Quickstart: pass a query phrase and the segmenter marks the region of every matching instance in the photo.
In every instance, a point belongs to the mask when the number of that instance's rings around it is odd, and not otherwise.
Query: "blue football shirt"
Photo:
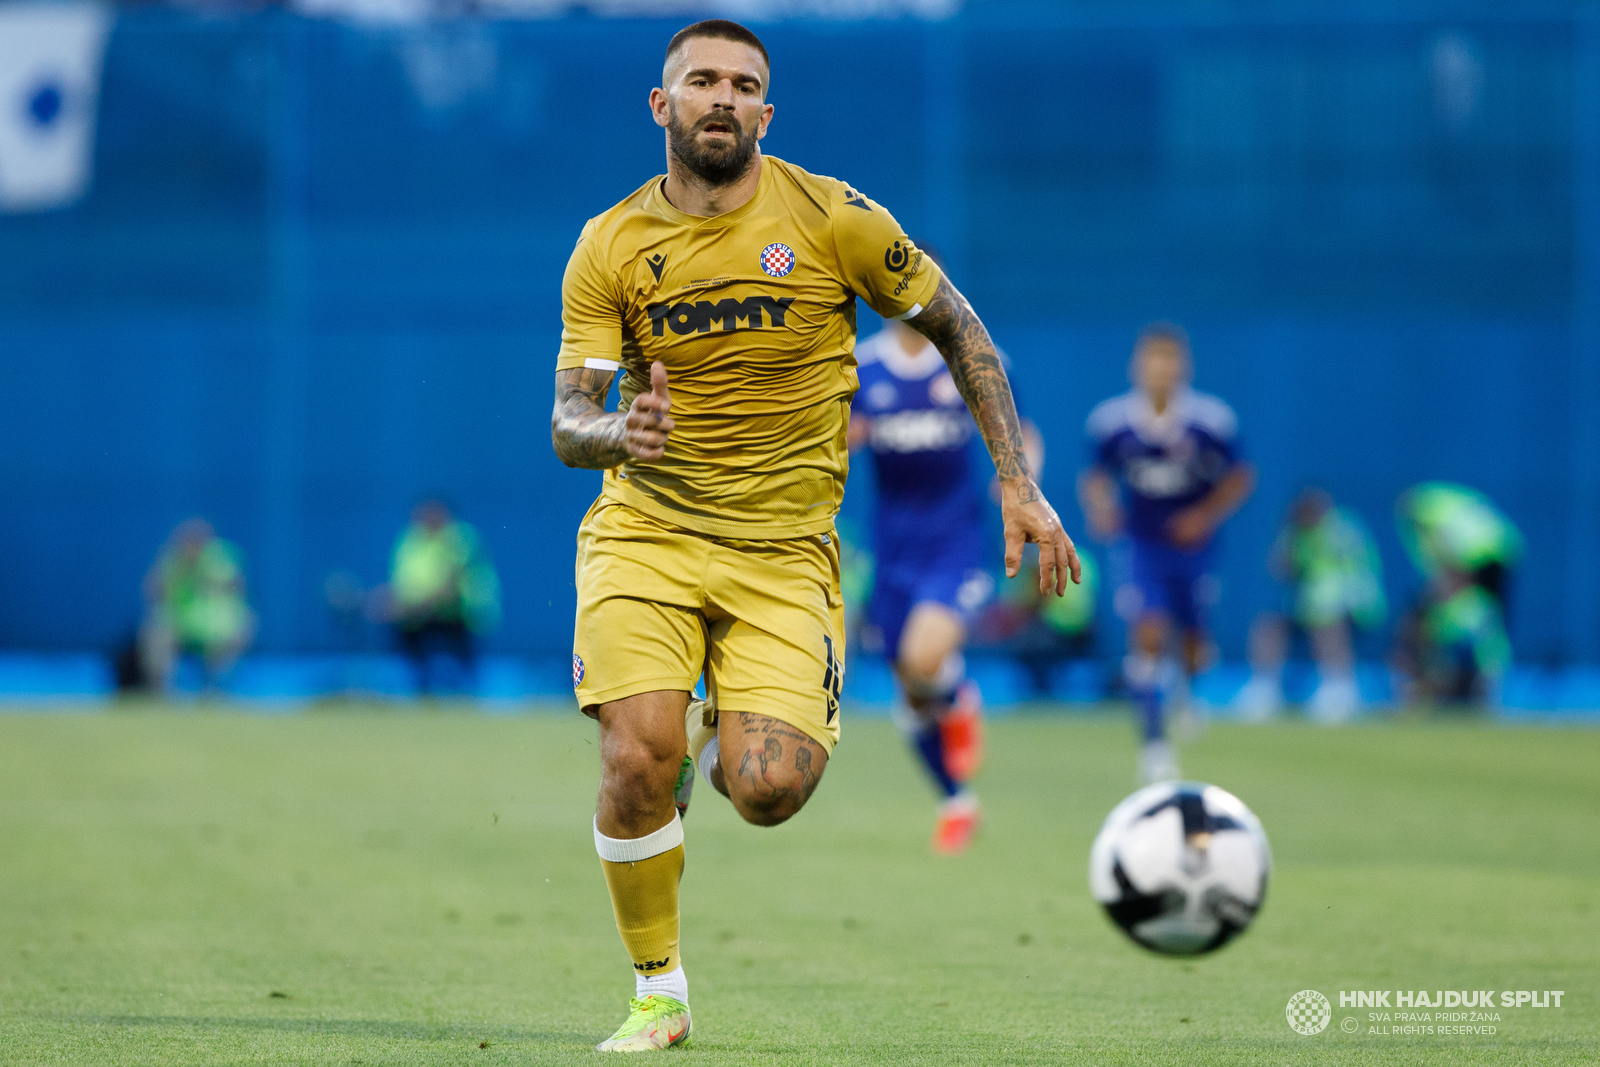
[[[1127,532],[1135,541],[1171,543],[1166,527],[1171,516],[1204,498],[1241,459],[1235,414],[1224,401],[1189,388],[1175,393],[1159,417],[1144,394],[1136,389],[1100,403],[1086,421],[1092,464],[1121,483],[1127,514]]]

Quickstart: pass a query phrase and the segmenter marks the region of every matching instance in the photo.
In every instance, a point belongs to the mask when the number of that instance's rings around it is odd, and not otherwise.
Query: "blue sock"
[[[1147,742],[1163,740],[1164,734],[1164,721],[1161,690],[1159,686],[1152,685],[1137,692],[1137,696],[1142,720],[1143,739]]]
[[[946,768],[942,733],[936,720],[921,723],[909,734],[909,738],[936,786],[945,798],[955,796],[962,788],[951,776]]]
[[[1141,654],[1131,654],[1124,659],[1124,673],[1129,689],[1139,708],[1143,738],[1145,742],[1162,740],[1164,735],[1162,678],[1158,662],[1152,658]]]

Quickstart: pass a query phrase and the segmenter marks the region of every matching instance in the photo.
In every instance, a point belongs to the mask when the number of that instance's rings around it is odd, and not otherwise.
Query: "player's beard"
[[[674,108],[669,114],[669,144],[672,155],[697,177],[711,186],[727,185],[743,176],[749,168],[757,146],[757,138],[745,129],[728,112],[716,111],[705,115],[692,126],[681,123]],[[733,143],[726,146],[701,144],[696,136],[703,127],[712,123],[723,125],[732,133]]]

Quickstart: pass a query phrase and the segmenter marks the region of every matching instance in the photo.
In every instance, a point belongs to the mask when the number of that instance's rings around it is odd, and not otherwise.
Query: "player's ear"
[[[756,134],[757,140],[762,140],[765,136],[774,113],[774,106],[770,104],[765,104],[762,109],[761,116]]]
[[[670,113],[669,102],[665,90],[659,87],[651,90],[649,97],[649,104],[654,121],[659,127],[666,128],[670,125]]]

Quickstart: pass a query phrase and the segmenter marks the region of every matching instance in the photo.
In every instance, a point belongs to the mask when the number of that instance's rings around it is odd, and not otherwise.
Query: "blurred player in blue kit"
[[[993,597],[995,579],[985,567],[984,480],[972,449],[978,430],[941,355],[925,337],[900,321],[887,320],[883,330],[856,347],[860,387],[853,401],[848,433],[851,452],[868,446],[875,464],[878,488],[874,535],[875,576],[866,622],[894,666],[903,700],[894,715],[941,796],[932,844],[936,852],[950,855],[966,849],[978,825],[980,805],[969,784],[982,758],[981,698],[976,685],[965,677],[964,645],[973,616]],[[1035,426],[1021,419],[1024,448],[1036,477],[1042,468],[1043,445]]]
[[[1165,704],[1201,669],[1209,651],[1203,611],[1214,581],[1210,573],[1216,531],[1251,495],[1255,484],[1254,468],[1242,460],[1236,437],[1236,416],[1225,402],[1190,388],[1192,365],[1187,335],[1177,326],[1159,322],[1145,328],[1138,337],[1129,371],[1134,389],[1098,404],[1087,420],[1092,460],[1080,479],[1080,496],[1091,531],[1103,540],[1124,539],[1123,567],[1115,597],[1118,612],[1129,624],[1129,652],[1123,664],[1127,684],[1141,711],[1143,742],[1138,769],[1147,782],[1179,777],[1177,757],[1167,738]]]

